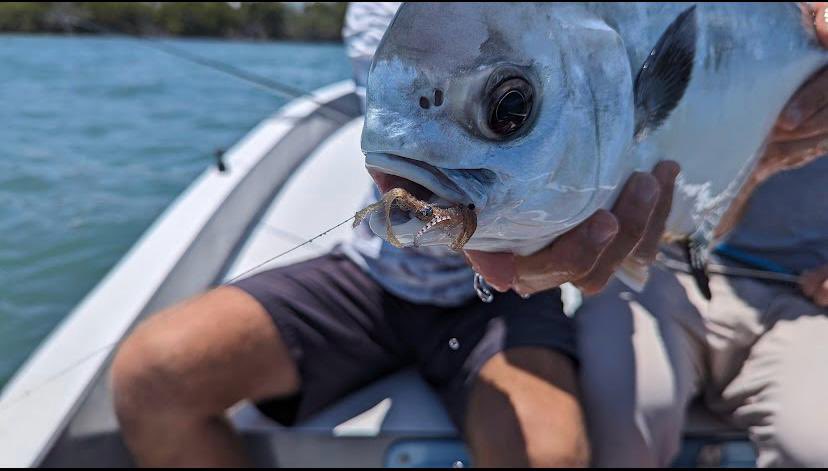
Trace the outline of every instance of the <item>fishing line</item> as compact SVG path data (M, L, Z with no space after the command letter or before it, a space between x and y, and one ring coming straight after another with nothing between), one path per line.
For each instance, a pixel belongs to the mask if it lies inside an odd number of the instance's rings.
M0 404L0 412L7 410L11 406L24 399L33 393L41 389L55 380L72 370L84 364L97 355L117 345L121 341L116 341L100 347L85 355L79 359L58 371L57 373L49 376L36 386L34 386L24 391L15 397L3 400Z
M68 23L88 31L112 35L134 40L138 43L152 49L163 52L174 57L190 62L233 77L271 92L281 97L292 98L305 98L320 107L321 114L330 113L326 118L339 122L343 120L348 121L353 120L353 116L338 109L327 103L319 101L312 93L242 69L223 62L198 55L154 37L126 33L111 29L89 20L75 18L66 20Z
M345 224L353 220L355 216L351 216L343 221L315 236L261 263L235 276L229 280L224 282L220 285L228 285L248 274L266 265L271 262L276 260L306 245L311 243L316 239L323 236Z
M127 337L125 336L120 340L107 344L96 349L44 379L41 383L22 392L18 395L12 398L3 400L0 404L0 412L5 410L64 375L85 363L104 351L113 349ZM218 285L219 286L229 285L243 277L268 264L302 247L311 243L315 240L326 235L330 232L353 220L355 216L350 217L307 240L264 261L246 270L230 279Z
M299 235L267 222L262 222L259 227L275 236L293 243L300 243L306 241L305 237Z
M90 20L75 18L68 18L67 22L90 31L118 36L132 39L145 46L165 53L180 59L194 63L258 86L283 97L292 98L305 98L317 105L322 111L335 113L337 122L341 120L350 121L355 117L333 107L328 103L317 100L315 96L308 92L254 73L249 72L226 63L200 56L168 43L157 38L122 32L104 26ZM355 217L351 217L306 241L238 275L226 283L231 283L241 277L273 261L310 243L314 240L341 226Z
M109 34L135 40L136 42L152 49L157 50L186 61L197 64L255 85L283 97L292 98L305 98L317 105L323 112L333 112L336 116L335 121L349 122L355 117L334 107L328 103L320 101L311 93L254 73L246 71L226 63L195 54L156 38L137 34L131 34L109 28L90 20L85 19L66 17L65 21L70 24L93 32ZM231 283L241 277L273 261L310 243L314 240L341 226L355 217L351 217L308 240L238 275L226 283Z
M325 102L321 102L311 93L254 73L236 67L223 62L197 55L156 38L126 33L108 28L89 20L67 18L65 22L89 31L127 38L147 47L227 75L257 86L282 97L307 99L319 107L322 115L337 122L347 122L353 120L353 116L338 109ZM13 398L3 400L0 404L0 412L5 410L64 375L85 363L104 351L111 350L121 342L123 339L101 346L46 378L39 384L30 388ZM305 246L354 219L354 215L317 235L248 269L219 285L228 285L264 266L300 248Z

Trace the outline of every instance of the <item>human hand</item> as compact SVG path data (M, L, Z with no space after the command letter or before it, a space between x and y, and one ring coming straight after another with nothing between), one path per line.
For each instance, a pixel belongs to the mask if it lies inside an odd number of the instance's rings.
M605 286L616 269L625 261L647 267L655 258L671 206L675 180L680 170L677 162L665 161L657 164L651 173L637 172L630 177L611 211L600 210L576 227L559 237L548 246L529 256L518 256L508 253L491 253L469 250L464 252L476 272L480 273L493 288L502 292L512 289L521 294L530 294L554 288L569 281L587 294L597 293Z
M817 269L804 272L800 277L800 285L804 294L814 301L819 307L828 307L828 264Z

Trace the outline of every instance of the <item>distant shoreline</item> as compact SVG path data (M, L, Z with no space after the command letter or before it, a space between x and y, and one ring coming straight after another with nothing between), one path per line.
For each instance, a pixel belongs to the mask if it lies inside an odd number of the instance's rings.
M97 33L90 33L34 32L8 32L0 31L0 38L16 37L23 38L60 38L93 39L97 38L106 39L138 40L142 39L161 40L203 41L232 42L254 44L278 43L327 46L342 46L342 40L316 40L285 38L262 38L240 37L202 36L176 36L172 35L146 36L142 36L138 37L130 35Z
M320 2L294 3L272 2L92 2L0 2L0 34L59 35L85 36L104 35L144 36L158 38L226 39L244 41L294 41L314 43L341 43L341 32L347 2Z

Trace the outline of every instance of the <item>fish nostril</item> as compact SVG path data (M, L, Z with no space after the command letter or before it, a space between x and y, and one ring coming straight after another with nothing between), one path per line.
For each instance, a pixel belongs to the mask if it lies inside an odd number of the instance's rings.
M427 97L420 97L419 104L420 107L424 109L428 109L430 107L430 103Z
M443 91L439 89L435 89L434 94L434 105L438 107L442 105L443 101Z

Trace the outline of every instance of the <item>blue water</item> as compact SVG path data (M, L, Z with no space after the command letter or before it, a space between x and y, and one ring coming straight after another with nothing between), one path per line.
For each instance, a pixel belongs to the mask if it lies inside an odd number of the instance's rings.
M53 328L112 267L168 204L212 162L214 149L230 147L261 120L287 101L246 83L159 52L128 39L102 38L0 36L0 387ZM292 43L266 43L173 40L175 45L308 91L350 76L350 69L341 46Z

